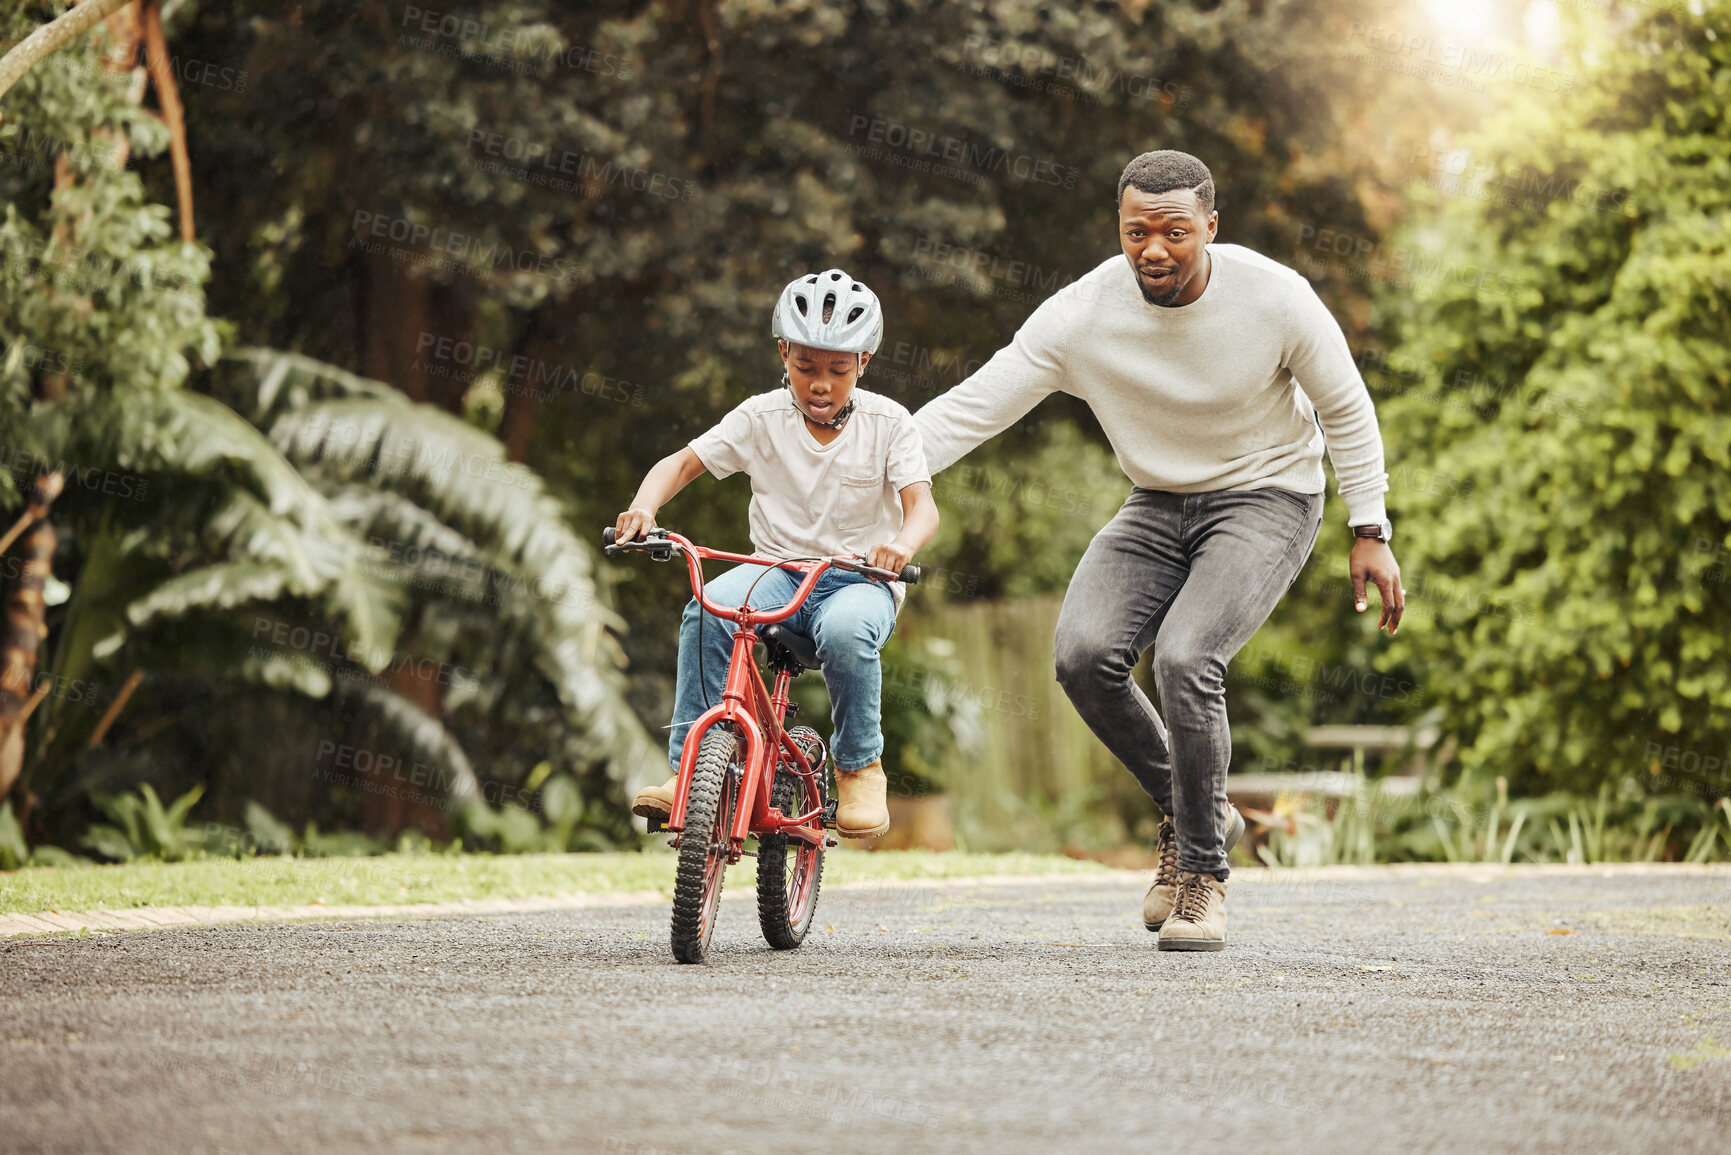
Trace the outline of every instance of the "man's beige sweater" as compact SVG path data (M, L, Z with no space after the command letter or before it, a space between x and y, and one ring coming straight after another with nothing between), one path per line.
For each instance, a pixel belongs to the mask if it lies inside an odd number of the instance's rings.
M1321 458L1326 444L1352 526L1382 521L1387 478L1374 406L1339 326L1302 275L1240 245L1212 244L1210 278L1202 295L1188 306L1162 307L1145 302L1126 258L1115 255L1041 304L1008 344L972 375L915 414L930 471L936 473L1024 416L1045 396L1062 390L1089 403L1131 481L1139 487L1182 493L1275 487L1312 495L1325 489Z

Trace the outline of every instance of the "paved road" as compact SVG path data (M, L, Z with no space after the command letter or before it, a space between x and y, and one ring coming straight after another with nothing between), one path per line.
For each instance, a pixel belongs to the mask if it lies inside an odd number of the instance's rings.
M664 908L636 907L463 919L206 928L0 945L0 1148L9 1151L600 1151L604 1152L969 1151L1473 1152L1546 1151L1716 1152L1731 1150L1731 874L1348 872L1304 883L1235 876L1230 896L1232 945L1222 954L1159 954L1137 920L1141 883L1133 876L1099 881L825 892L818 933L797 953L769 952L747 902L726 903L710 966L679 967L668 960ZM728 880L743 899L749 874Z

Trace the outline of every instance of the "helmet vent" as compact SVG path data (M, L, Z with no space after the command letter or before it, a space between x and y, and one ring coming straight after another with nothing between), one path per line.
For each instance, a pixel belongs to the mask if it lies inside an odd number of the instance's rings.
M837 302L837 296L832 290L823 298L823 320L828 321L832 315Z
M794 300L802 316L809 315L809 310L807 298L802 295L796 295Z
M865 311L864 306L855 306L849 313L846 319L846 323L851 324L855 322Z

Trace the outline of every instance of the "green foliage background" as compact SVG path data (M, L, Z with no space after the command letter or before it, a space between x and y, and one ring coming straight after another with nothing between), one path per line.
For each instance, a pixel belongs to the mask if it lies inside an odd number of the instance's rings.
M1466 497L1435 487L1392 495L1411 530L1402 539L1402 562L1421 584L1420 614L1390 656L1449 676L1432 680L1467 766L1507 774L1520 790L1588 789L1631 772L1664 777L1664 786L1723 794L1731 737L1731 673L1726 664L1731 534L1731 235L1731 39L1724 34L1731 7L1651 14L1616 43L1585 36L1578 51L1598 59L1578 100L1513 107L1465 143L1504 186L1532 190L1512 203L1471 196L1418 216L1402 237L1415 251L1486 270L1481 280L1446 279L1433 293L1388 296L1384 306L1395 340L1380 379L1391 395L1381 407L1386 439L1402 464L1473 482Z
M83 141L96 124L130 134L134 158L52 211L93 221L89 245L156 267L193 291L104 297L94 318L45 288L44 263L9 258L0 274L0 434L33 453L112 458L169 419L145 401L163 390L219 400L258 426L239 458L340 511L333 534L388 553L437 541L519 577L527 555L484 548L531 520L562 525L568 561L605 585L559 671L532 657L544 615L441 597L385 597L373 618L405 647L489 673L486 692L436 703L443 733L482 774L522 785L549 756L564 770L605 765L665 724L683 576L670 567L600 565L589 545L650 464L777 377L766 321L776 291L797 272L842 264L884 296L892 327L866 383L916 408L991 356L1044 295L1114 254L1112 191L1124 160L1150 147L1186 148L1214 168L1223 240L1247 245L1309 274L1342 322L1380 407L1410 616L1392 645L1349 609L1341 503L1331 497L1314 558L1228 683L1238 769L1300 761L1306 724L1439 719L1458 752L1446 771L1506 777L1518 792L1585 791L1639 772L1653 790L1723 795L1731 746L1724 643L1731 550L1726 387L1727 5L1562 7L1557 46L1527 49L1569 86L1436 84L1375 48L1373 36L1432 28L1426 5L1308 0L1061 6L1018 0L989 2L477 3L447 25L403 4L192 0L164 6L188 114L200 245L168 240L173 187L161 124L123 98L88 44L42 66L0 104L0 148L21 159L42 140ZM150 678L99 758L79 755L71 793L156 781L163 798L215 777L206 806L236 822L249 796L291 820L354 821L356 798L333 806L281 738L310 731L376 744L402 711L378 701L283 697L284 684L209 662L226 619L174 610L149 650ZM912 614L971 599L1055 594L1128 488L1091 413L1056 397L937 481L944 523ZM425 435L454 417L543 484L550 503L496 504L491 539L461 515L462 477L420 491L297 446L284 417L211 367L241 347L287 351L387 384ZM236 490L270 494L242 465L179 470L122 530L180 521L186 543L139 542L142 587L106 593L111 613L219 554L205 524ZM885 724L916 791L981 723L907 696ZM746 481L697 482L662 518L719 544L744 545ZM42 252L52 167L11 162L1 174L8 253ZM32 404L31 346L76 353L95 418L54 422ZM118 504L69 494L62 576L87 601L80 577ZM620 839L621 772L581 779L586 828ZM293 595L297 618L359 586L331 581ZM90 661L110 687L146 652L135 648ZM41 0L8 17L13 38L64 6ZM920 670L943 660L896 641L885 661ZM946 167L900 141L915 134L966 159ZM1516 37L1534 4L1499 6L1499 31ZM397 572L394 594L424 589L425 573ZM594 706L625 693L637 720ZM611 674L615 648L630 662L628 686Z

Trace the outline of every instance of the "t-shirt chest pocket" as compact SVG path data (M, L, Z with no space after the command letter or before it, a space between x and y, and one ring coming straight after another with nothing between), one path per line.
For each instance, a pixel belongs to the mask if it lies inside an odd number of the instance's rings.
M844 531L859 530L875 525L879 519L885 483L882 476L847 476L840 476L835 502L835 523L837 528Z

